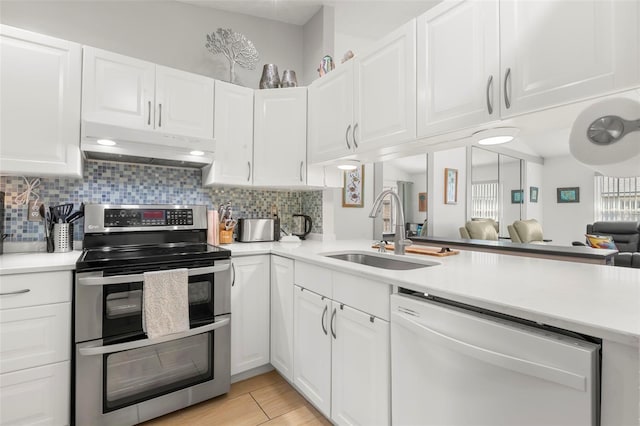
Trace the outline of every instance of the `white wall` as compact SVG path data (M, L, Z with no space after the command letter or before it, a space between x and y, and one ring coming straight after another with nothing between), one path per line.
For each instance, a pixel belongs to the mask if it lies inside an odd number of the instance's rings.
M413 189L413 198L414 202L412 204L413 208L411 212L408 213L407 218L407 222L418 223L423 223L427 216L427 212L419 212L418 195L421 192L427 192L427 173L421 173L419 174L414 174L410 175L409 181L414 182Z
M374 198L373 183L374 178L373 169L373 164L366 164L364 176L364 208L358 208L351 207L347 208L342 207L342 189L325 190L331 192L330 196L334 207L333 212L334 230L336 239L373 239L373 219L368 216L372 206Z
M523 205L519 203L511 203L511 191L520 189L520 160L515 160L509 157L501 156L500 176L500 180L502 192L502 216L500 220L500 230L499 235L505 238L509 236L507 226L522 218L521 211Z
M540 191L542 191L544 167L543 165L527 161L526 164L525 180L526 184L524 189L525 191L525 219L535 219L543 225L543 231L544 229L544 203ZM530 187L538 187L538 200L536 203L532 203L530 199Z
M324 6L303 26L303 70L298 76L298 83L303 86L307 86L320 76L317 70L322 59L325 55L329 55L333 56L334 42L334 10L332 6Z
M571 241L583 241L586 230L586 225L594 221L594 171L582 165L570 156L546 158L543 168L543 179L539 196L544 205L543 220L544 225L543 229L545 238L553 240L552 245L571 245ZM556 191L557 187L580 187L580 202L557 204Z
M260 18L170 1L4 1L0 2L0 22L5 24L104 49L171 67L228 81L228 61L220 54L214 55L205 48L206 34L214 31L219 27L230 28L243 34L254 43L260 58L255 70L246 70L236 66L237 84L258 89L263 63L277 63L280 73L287 68L303 74L303 27Z
M459 228L464 225L466 213L465 209L466 197L466 147L457 148L433 153L433 168L430 168L430 177L429 182L433 181L433 197L429 197L429 214L430 220L433 224L433 236L439 237L460 238ZM458 170L458 200L457 204L444 204L444 168L453 168Z

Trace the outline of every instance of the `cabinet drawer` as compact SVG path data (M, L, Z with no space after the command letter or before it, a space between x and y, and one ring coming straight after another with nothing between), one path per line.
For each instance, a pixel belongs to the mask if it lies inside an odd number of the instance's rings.
M0 424L5 425L65 425L69 424L70 386L70 362L64 362L0 375Z
M391 294L391 287L390 285L349 274L333 272L333 300L343 303L368 314L370 314L382 319L389 321L389 298Z
M332 272L328 269L306 263L296 261L294 271L294 283L299 286L310 290L327 297L332 298Z
M5 275L0 278L0 294L0 309L16 308L56 303L71 302L72 279L72 275L71 271L58 271L56 272L32 273L25 274Z
M7 373L13 371L68 360L70 357L71 338L70 334L71 320L71 311L70 302L57 304L6 310L0 311L0 373Z

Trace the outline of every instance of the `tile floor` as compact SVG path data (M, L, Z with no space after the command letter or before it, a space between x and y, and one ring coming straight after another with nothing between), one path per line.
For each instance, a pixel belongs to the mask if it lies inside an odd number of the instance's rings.
M332 425L274 370L270 372L233 384L229 393L221 396L147 422L142 425L147 426L167 426L171 425L190 426L232 425L245 426L268 425L300 425L311 426Z

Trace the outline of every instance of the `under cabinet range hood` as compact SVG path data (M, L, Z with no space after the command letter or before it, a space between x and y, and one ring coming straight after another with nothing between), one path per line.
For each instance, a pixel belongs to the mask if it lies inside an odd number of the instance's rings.
M190 137L146 130L128 128L83 120L81 128L81 149L86 159L114 161L191 168L202 168L213 163L216 140Z

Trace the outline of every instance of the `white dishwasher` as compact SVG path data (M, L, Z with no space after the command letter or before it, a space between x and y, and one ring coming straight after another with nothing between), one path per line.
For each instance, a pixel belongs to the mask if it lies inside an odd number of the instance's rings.
M453 426L572 426L599 425L600 377L600 345L579 336L574 337L500 317L423 295L393 294L391 298L392 415L392 423L396 426L422 425Z

